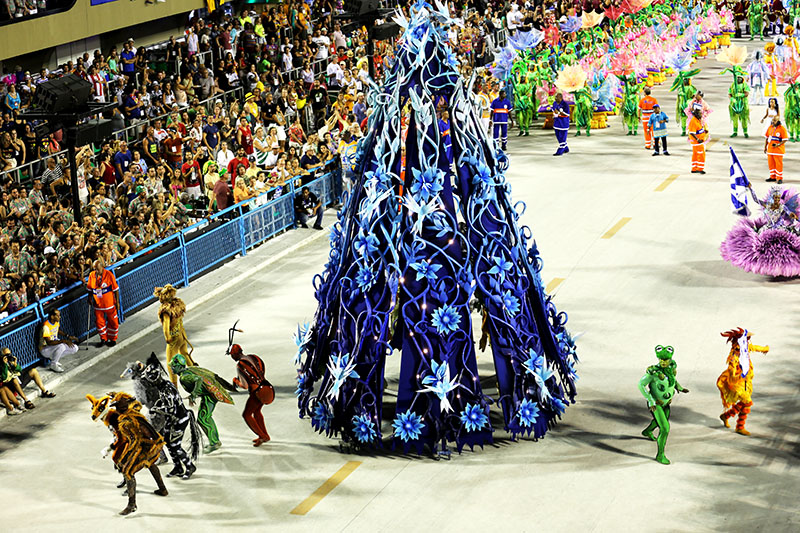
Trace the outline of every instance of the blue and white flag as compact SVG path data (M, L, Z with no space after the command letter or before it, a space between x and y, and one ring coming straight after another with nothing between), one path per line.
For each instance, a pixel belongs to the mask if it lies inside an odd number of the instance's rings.
M731 199L734 208L733 213L742 216L749 216L750 212L748 205L748 199L750 184L732 147L730 147L731 162L730 169L730 177Z

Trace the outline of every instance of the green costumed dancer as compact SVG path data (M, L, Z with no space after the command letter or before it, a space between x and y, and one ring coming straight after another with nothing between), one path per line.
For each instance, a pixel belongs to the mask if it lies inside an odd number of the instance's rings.
M748 15L750 26L750 41L754 40L755 35L758 35L763 42L763 9L764 7L760 0L752 0L748 8Z
M533 84L529 82L527 74L515 82L514 87L514 97L515 95L514 105L517 115L519 126L519 131L518 136L529 135L529 130L533 115L533 100L532 96L533 88Z
M563 52L559 56L560 68L574 64L578 61L578 57L576 51L576 44L571 42L566 45Z
M233 386L210 370L195 366L188 366L185 357L181 354L176 354L170 362L170 366L179 379L182 386L189 394L190 405L194 405L195 400L200 397L200 404L198 411L198 422L208 438L209 443L204 449L204 453L211 453L221 447L218 430L212 416L215 407L218 401L230 404L234 403L227 390L235 390Z
M687 393L690 391L679 384L676 377L677 371L677 363L672 359L674 352L673 347L657 345L654 350L660 363L649 367L639 383L639 389L646 400L654 420L642 431L642 435L657 442L658 448L656 460L663 464L671 464L664 452L665 446L669 431L670 404L677 392ZM654 436L653 432L657 427L659 431L658 438Z
M586 84L584 87L573 92L575 105L574 112L576 123L576 127L577 131L576 136L580 136L581 132L581 128L586 127L586 136L590 136L591 124L593 113L593 103L589 87Z
M796 81L790 84L784 94L785 104L785 119L791 142L797 142L800 138L800 84Z
M677 91L676 116L681 126L682 132L681 136L686 136L687 115L685 111L696 92L695 88L692 84L691 78L699 73L701 69L694 69L687 71L679 71L669 91Z
M800 1L796 0L793 0L791 5L789 9L789 20L790 26L796 24L798 18L800 18Z
M639 122L639 93L642 88L642 84L636 83L636 74L629 75L620 77L623 83L624 93L624 97L622 107L623 122L627 129L627 135L637 135Z
M744 80L744 71L739 66L734 66L730 69L725 69L722 73L730 71L734 74L734 80L729 89L729 113L733 126L733 132L730 137L738 137L738 128L741 121L744 137L748 139L748 125L750 121L750 113L748 101L749 89Z

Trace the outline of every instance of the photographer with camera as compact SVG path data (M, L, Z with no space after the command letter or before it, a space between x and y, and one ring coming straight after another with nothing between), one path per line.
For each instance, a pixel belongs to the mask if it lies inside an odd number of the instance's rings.
M32 380L41 391L41 396L45 398L52 398L56 395L45 388L37 370L33 368L23 371L9 348L3 346L0 350L0 399L5 407L9 416L21 414L26 409L31 410L36 407L23 392L23 387ZM17 398L17 395L23 399L22 405ZM22 376L23 382L18 379Z

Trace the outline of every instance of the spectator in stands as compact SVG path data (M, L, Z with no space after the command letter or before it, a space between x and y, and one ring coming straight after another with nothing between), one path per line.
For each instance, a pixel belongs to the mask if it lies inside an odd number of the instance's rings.
M316 154L316 152L313 145L307 145L305 153L299 162L301 167L306 170L308 170L319 165L320 161Z
M16 397L18 394L23 400L24 409L34 409L34 405L27 397L22 389L32 380L39 389L41 398L54 398L56 394L46 389L36 368L31 368L23 370L9 348L3 346L0 350L0 398L9 415L19 414L23 412Z
M225 141L220 141L220 148L217 152L216 157L216 161L220 168L227 169L229 163L235 158L234 154L228 147L228 143Z
M353 107L352 111L357 123L362 127L362 123L363 124L367 117L367 107L365 101L365 97L363 93L358 93L356 98L356 102Z
M330 103L327 90L321 86L319 80L315 79L312 84L312 88L309 92L309 97L314 115L315 125L318 125L324 121L327 110Z
M323 213L322 205L316 196L312 193L308 187L303 187L301 194L295 197L294 202L295 215L301 227L308 228L307 223L310 217L316 216L313 228L319 230L324 229L321 225Z
M132 78L135 73L135 52L133 49L133 40L129 39L123 46L123 50L120 54L121 70L122 73ZM116 50L112 50L112 54L116 55Z
M116 173L116 177L118 181L122 179L125 173L130 171L133 160L133 155L128 149L127 142L123 141L119 142L119 147L113 158L113 162Z
M59 337L60 331L60 310L54 309L48 313L48 317L42 327L41 340L39 343L39 350L43 358L48 360L47 365L53 371L59 373L65 371L60 363L60 359L65 355L71 355L77 352L78 348L73 342L77 342L77 338L64 334L63 339Z
M223 176L220 176L213 188L213 193L214 199L209 203L209 211L221 211L232 205L233 197L231 190Z

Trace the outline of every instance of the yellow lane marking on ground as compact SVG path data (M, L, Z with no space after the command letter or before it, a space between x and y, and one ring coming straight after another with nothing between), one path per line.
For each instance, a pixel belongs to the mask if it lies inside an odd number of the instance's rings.
M656 192L660 192L665 190L675 179L679 177L679 175L677 174L672 174L667 178L657 187L655 189Z
M310 511L326 496L348 477L356 468L363 463L360 461L349 461L317 489L307 498L292 510L289 514L300 515L305 515Z
M619 221L602 236L602 239L609 239L614 236L617 232L631 220L631 217L624 217Z
M561 278L555 277L557 278L554 278L546 285L545 292L549 294L550 293L556 289L564 280L565 282L565 278Z
M706 146L706 149L708 149L716 143L719 139L717 138L714 138L710 139Z

